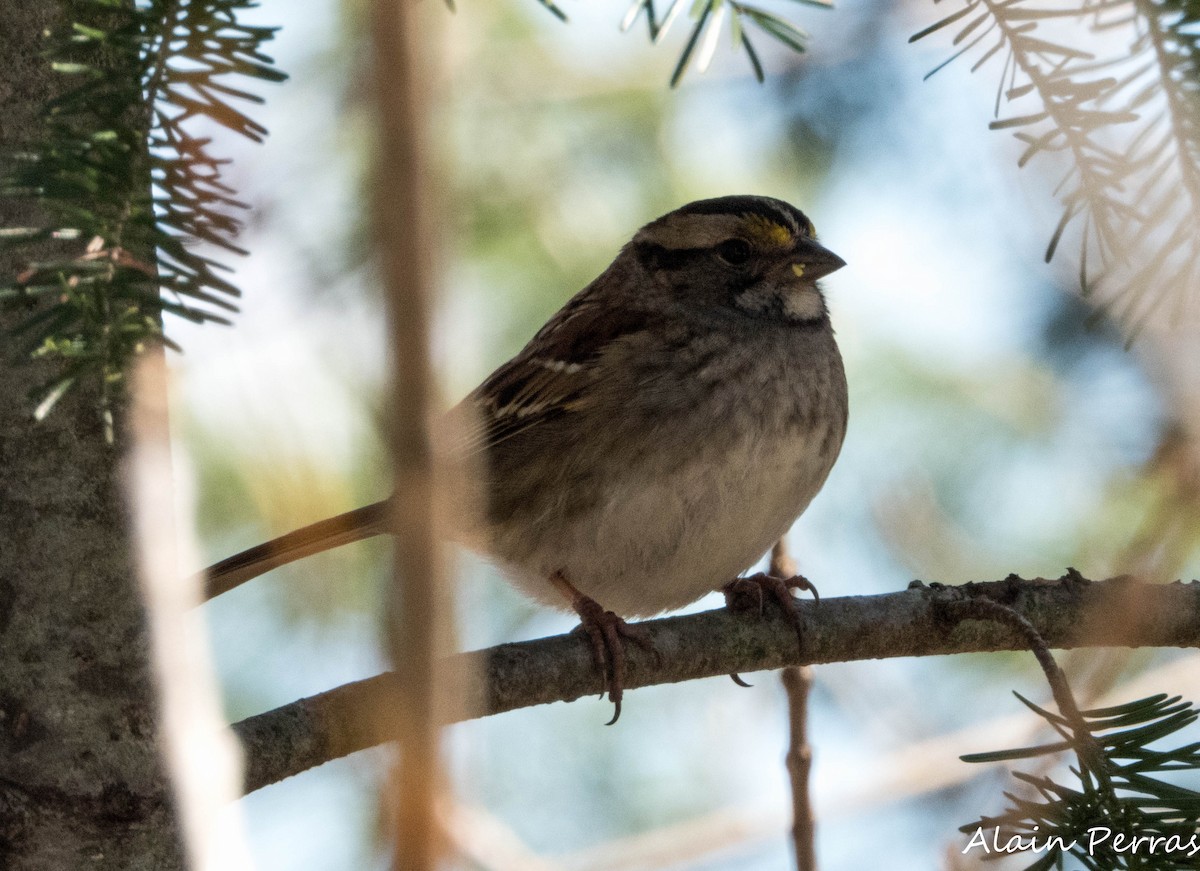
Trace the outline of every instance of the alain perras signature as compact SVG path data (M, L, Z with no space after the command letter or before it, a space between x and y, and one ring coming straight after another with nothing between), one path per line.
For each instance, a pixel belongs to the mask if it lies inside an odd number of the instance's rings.
M1120 832L1104 826L1093 826L1085 831L1082 845L1088 856L1094 856L1097 852L1151 855L1177 855L1192 857L1200 853L1200 835L1192 834L1186 838L1182 835L1137 835ZM1034 834L1028 837L1015 834L1002 841L999 827L991 829L991 839L985 834L988 830L981 826L976 828L963 850L963 855L979 848L985 854L1003 854L1023 852L1076 851L1082 846L1080 839L1067 840L1057 835L1039 839L1036 833L1038 827L1034 826Z

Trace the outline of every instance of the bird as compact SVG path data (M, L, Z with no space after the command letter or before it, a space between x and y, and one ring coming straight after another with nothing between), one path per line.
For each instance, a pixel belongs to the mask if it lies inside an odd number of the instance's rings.
M693 201L642 226L600 275L564 304L522 349L445 415L461 433L452 450L479 470L482 505L459 538L497 563L516 587L537 601L576 612L618 720L625 681L626 642L654 651L647 632L629 620L675 610L719 589L730 608L762 607L765 593L780 604L799 635L801 624L791 589L816 589L803 578L744 574L786 533L822 488L840 452L849 419L846 375L819 280L846 265L843 259L820 244L813 224L796 206L769 196L737 195ZM302 528L219 562L204 572L211 596L296 558L389 531L387 499Z

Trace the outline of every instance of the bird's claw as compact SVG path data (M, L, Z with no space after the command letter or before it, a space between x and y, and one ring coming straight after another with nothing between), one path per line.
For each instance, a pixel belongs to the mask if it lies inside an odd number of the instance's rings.
M737 578L722 588L728 610L735 612L755 611L762 617L766 594L770 596L780 607L796 632L798 642L803 646L803 620L795 598L791 594L792 588L811 592L815 600L819 605L819 595L815 586L807 579L799 575L784 579L763 572L743 578ZM735 677L735 683L745 684Z
M642 626L630 624L613 612L606 610L594 600L582 595L574 603L574 607L582 622L574 631L586 635L590 643L594 665L603 677L610 701L614 704L614 715L606 725L613 725L620 718L626 671L626 655L624 642L629 641L651 654L661 663L661 658L648 631Z

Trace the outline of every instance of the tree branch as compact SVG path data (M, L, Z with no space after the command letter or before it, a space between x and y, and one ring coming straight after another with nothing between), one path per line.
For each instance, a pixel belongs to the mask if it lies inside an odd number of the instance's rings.
M913 584L905 592L801 602L806 641L800 651L793 628L773 611L767 620L720 610L643 622L662 657L661 665L638 649L629 650L628 689L796 665L870 659L1027 649L1027 640L1013 629L988 620L958 620L946 611L949 604L979 597L1008 605L1026 617L1051 647L1062 648L1093 646L1142 647L1200 647L1200 582L1148 585L1124 577L1091 583L1072 569L1059 580L1009 578L999 581L952 586ZM388 740L379 712L395 699L394 677L384 674L335 688L234 724L246 754L246 791L252 791L323 763ZM451 670L476 677L465 693L466 707L453 715L455 720L472 719L530 706L600 694L602 683L580 638L564 635L458 654Z

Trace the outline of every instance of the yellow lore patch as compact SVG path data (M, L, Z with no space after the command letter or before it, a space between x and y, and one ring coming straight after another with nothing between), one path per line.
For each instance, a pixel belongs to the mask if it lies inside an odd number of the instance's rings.
M792 242L792 233L788 228L776 222L757 214L752 214L743 215L744 229L747 235L761 246L766 247L789 247Z
M800 263L794 263L791 268L794 274L799 278L803 278L804 274L805 268L804 264Z

